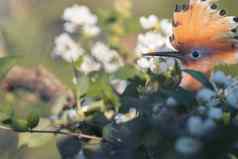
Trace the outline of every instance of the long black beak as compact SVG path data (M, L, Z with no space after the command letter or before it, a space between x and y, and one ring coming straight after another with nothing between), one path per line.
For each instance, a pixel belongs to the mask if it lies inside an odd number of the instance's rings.
M149 56L154 56L167 57L171 57L176 58L180 60L183 60L183 55L182 57L180 53L179 55L179 53L175 51L170 51L172 52L152 52L143 54L143 56L146 56L144 57Z

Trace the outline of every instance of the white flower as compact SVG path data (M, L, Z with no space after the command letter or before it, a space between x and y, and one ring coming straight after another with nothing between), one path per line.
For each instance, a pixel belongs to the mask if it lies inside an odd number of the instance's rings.
M77 25L82 25L80 26L87 25L95 25L97 22L97 17L93 14L92 14L87 6L81 6L75 5L69 8L66 8L63 15L63 19L66 21L73 23Z
M117 124L123 123L127 122L127 118L126 115L119 113L115 116L115 120Z
M158 62L155 61L155 65L153 66L159 67L159 71L158 69L158 68L154 68L154 70L152 66L151 68L153 73L154 72L158 71L161 73L164 73L168 71L172 68L173 68L175 64L175 59L173 58L169 58L170 57L166 58L159 59L161 60ZM156 65L157 62L157 66Z
M74 121L77 117L77 111L73 109L71 109L67 111L67 116L69 120Z
M80 71L85 72L83 73L87 74L94 71L99 71L101 67L100 63L96 62L93 58L87 55L88 56L84 56L83 62L80 67Z
M223 112L221 108L219 108L211 107L208 112L208 116L212 119L213 119L217 120L222 118L223 116Z
M166 72L167 71L169 67L166 62L160 62L160 66L159 64L160 68L161 73L162 72Z
M103 43L101 42L97 42L92 48L91 53L96 59L102 63L104 68L106 72L110 73L114 72L120 68L123 64L123 60L122 59L116 51L109 48Z
M140 23L143 29L150 29L155 28L158 23L158 19L157 16L153 15L151 15L147 17L144 16L140 18Z
M163 37L160 33L156 32L155 32L149 31L151 32L148 32L144 34L139 34L138 36L137 45L135 50L138 55L142 55L141 54L150 52L154 51L158 51L165 46L166 41L165 37Z
M93 37L97 36L100 32L101 31L99 27L95 25L84 25L83 27L83 31L86 36Z
M114 57L118 55L116 51L114 50L112 50L105 45L104 43L100 42L96 42L94 46L93 46L91 50L91 54L98 60L102 62L110 62Z
M125 80L113 80L109 82L111 83L113 87L116 91L118 94L123 94L123 93L125 90L128 84L129 83Z
M176 151L182 154L187 155L191 155L198 152L199 151L201 147L201 143L199 141L194 139L190 137L183 137L179 138L176 142L175 147Z
M141 58L137 60L137 64L140 68L145 69L151 68L150 67L151 65L149 64L151 64L149 59L147 58Z
M88 7L84 6L81 6L75 5L70 8L65 9L64 13L63 18L66 22L64 25L65 32L66 31L70 33L74 33L80 27L81 30L81 27L83 32L86 36L93 37L97 36L100 32L100 28L96 25L97 23L97 16L91 13Z
M135 108L130 108L129 112L125 114L118 113L115 117L115 120L117 124L119 124L123 123L128 122L134 119L139 115Z
M71 38L68 34L64 33L63 33L55 39L55 47L53 52L53 56L60 57L63 59L68 62L76 61L82 54L83 56L84 50L72 39Z
M196 98L197 96L197 100L203 102L208 103L212 101L210 100L214 100L216 96L216 93L213 91L209 89L203 88L205 89L202 89L198 92Z
M166 36L170 36L172 33L172 26L171 21L170 23L168 19L164 19L160 21L160 26L162 31Z
M161 58L146 57L142 57L137 60L137 65L143 70L149 69L153 72L155 73L156 72L163 73L167 71L174 66L175 62L173 58L165 58L161 59Z
M73 23L68 22L64 23L64 29L66 32L73 33L76 31L78 26L74 23Z
M122 64L120 61L119 63L117 62L113 63L115 62L107 62L109 63L105 63L103 64L105 71L105 72L110 73L112 73L118 70L122 65Z

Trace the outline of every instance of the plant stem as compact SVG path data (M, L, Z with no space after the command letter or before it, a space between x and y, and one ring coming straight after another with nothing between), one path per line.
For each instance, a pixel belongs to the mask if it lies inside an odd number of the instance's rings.
M1 125L0 128L0 129L9 130L7 131L12 131L20 133L34 133L49 134L57 134L69 136L73 136L86 139L91 139L101 141L102 139L102 138L94 136L81 133L76 133L70 132L59 130L39 130L35 129L29 130L19 131L15 131L14 129L6 127Z

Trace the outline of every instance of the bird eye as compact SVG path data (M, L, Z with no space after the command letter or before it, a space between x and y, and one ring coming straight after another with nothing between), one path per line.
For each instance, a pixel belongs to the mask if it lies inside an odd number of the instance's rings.
M199 52L197 51L193 51L191 55L191 56L193 59L197 59L201 56Z

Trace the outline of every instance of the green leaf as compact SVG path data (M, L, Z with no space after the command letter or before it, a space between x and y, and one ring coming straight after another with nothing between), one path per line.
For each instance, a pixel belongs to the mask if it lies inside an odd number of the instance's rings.
M27 119L28 128L33 129L34 128L39 124L40 120L39 114L35 111L32 111L32 112L28 114Z
M226 111L223 115L223 117L224 125L228 126L230 124L231 118L231 113L227 112Z
M90 86L90 78L88 76L84 75L82 75L78 80L78 84L77 88L79 91L79 96L81 96L87 93L88 90Z
M112 103L115 107L118 107L119 105L119 99L117 95L115 93L112 87L109 83L109 79L108 75L100 73L95 76L91 82L86 95L88 96L99 97L103 98L104 101Z
M187 73L192 76L192 77L196 79L200 82L201 82L201 84L207 88L212 89L210 90L214 90L214 88L210 81L209 80L206 75L201 72L193 70L187 69L186 69L182 70L182 71Z
M80 67L84 60L84 57L82 56L78 58L77 61L73 62L73 66L78 69L80 69Z
M113 78L117 79L126 80L131 79L136 76L143 77L144 77L142 72L141 72L138 70L133 66L129 65L124 65L126 66L122 67L117 71L113 74Z
M0 107L0 122L6 122L10 120L12 119L10 119L13 111L13 107L9 104L5 104L5 105Z
M14 117L13 119L12 117L11 124L11 128L15 131L19 132L23 132L29 130L28 124L27 120L22 119L18 119Z
M17 60L16 56L9 56L5 57L1 57L0 60L0 78L2 78L9 70L16 62L16 58Z

